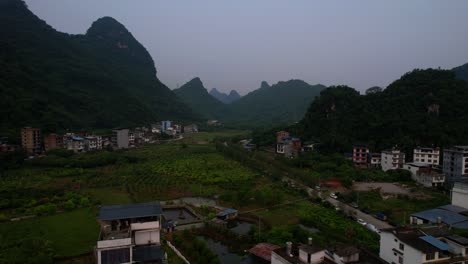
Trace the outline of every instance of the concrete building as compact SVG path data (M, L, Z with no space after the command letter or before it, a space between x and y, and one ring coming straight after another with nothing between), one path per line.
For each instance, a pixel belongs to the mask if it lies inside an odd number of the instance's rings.
M381 164L382 158L381 153L369 153L368 156L368 167L371 168L381 168Z
M454 183L454 184L451 191L451 201L452 205L453 205L468 209L468 183L463 183L457 182L459 183Z
M21 129L21 145L23 149L27 154L31 155L40 154L42 151L42 142L41 131L39 128L25 127Z
M68 150L72 150L76 153L85 152L85 142L84 138L77 136L73 136L75 135L68 137L67 141L66 139L67 144L66 147Z
M468 242L466 238L451 235L444 231L438 228L419 229L413 228L393 228L381 230L380 243L380 251L379 256L388 263L411 264L433 263L436 264L448 263L446 264L464 263L467 245L463 245Z
M413 150L413 161L415 162L428 164L436 166L438 166L440 161L440 149L438 148L420 147L418 147Z
M283 140L277 143L276 153L280 154L284 154L285 157L291 158L297 156L298 156L302 149L301 139L293 137L289 137L287 138L283 138Z
M443 150L443 171L446 176L447 183L451 186L455 182L466 180L468 180L468 146L453 146L455 147L448 148Z
M113 147L116 148L120 149L124 149L129 147L129 130L127 129L115 129L113 130L112 131L112 135L111 139Z
M405 163L403 167L404 170L408 170L411 174L412 179L425 187L442 187L445 182L445 176L440 169L436 169L431 164L416 162L410 163Z
M362 166L366 166L368 162L368 155L370 152L368 147L366 146L368 145L354 145L353 148L353 159L352 159L355 165Z
M136 140L135 133L133 131L129 131L128 136L128 142L129 146L134 147L135 145L135 138Z
M63 136L55 134L51 133L53 134L48 134L48 135L44 137L44 147L45 151L48 151L52 149L57 149L62 148L64 147L63 142Z
M168 120L166 121L161 121L161 132L164 132L171 127L171 124L172 122Z
M195 124L189 124L191 125L187 125L183 127L184 133L197 133L198 131L198 126Z
M271 253L271 264L329 264L342 264L355 263L378 264L385 264L385 261L366 250L353 246L342 245L327 249L322 248L312 244L312 239L309 238L309 244L294 244L290 242L286 242L286 247L278 248L272 248ZM261 252L256 252L258 257Z
M404 163L405 163L405 153L401 152L400 150L392 149L390 150L386 150L382 151L381 156L381 166L383 171L393 170L402 168Z
M103 206L98 217L98 221L100 225L100 233L96 248L96 256L98 264L130 263L165 263L166 259L166 255L161 247L160 233L162 217L162 210L159 202L150 202L147 203L124 205Z
M84 143L85 151L94 151L98 150L98 142L97 137L91 136L89 136L84 138Z

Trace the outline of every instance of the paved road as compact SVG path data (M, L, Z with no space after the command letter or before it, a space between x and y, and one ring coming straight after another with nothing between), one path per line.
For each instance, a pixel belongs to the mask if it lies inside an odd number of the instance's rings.
M302 184L297 181L287 177L283 177L283 181L294 182L295 185L306 190L310 197L319 197L325 199L336 207L338 207L345 211L348 215L353 214L358 218L362 219L367 223L374 225L378 229L392 228L393 226L384 221L379 220L371 215L367 214L344 203L332 198L328 196L326 197L322 197L322 193L315 190L314 189Z
M337 207L338 207L344 210L350 214L354 214L357 218L361 218L362 219L367 223L369 223L373 225L378 229L382 229L394 227L389 224L376 218L371 215L364 213L363 212L333 198L327 197L326 200Z

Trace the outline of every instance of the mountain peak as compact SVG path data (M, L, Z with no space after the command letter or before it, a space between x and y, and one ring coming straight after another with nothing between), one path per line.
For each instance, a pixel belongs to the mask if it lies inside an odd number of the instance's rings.
M269 88L270 86L266 81L262 81L261 83L261 87L259 88Z
M91 26L87 31L86 35L91 36L103 38L107 38L116 39L120 38L124 35L130 35L129 31L125 27L125 26L120 23L115 19L111 17L106 16L99 19L93 22Z
M228 96L236 96L240 98L240 97L239 93L235 90L231 90Z

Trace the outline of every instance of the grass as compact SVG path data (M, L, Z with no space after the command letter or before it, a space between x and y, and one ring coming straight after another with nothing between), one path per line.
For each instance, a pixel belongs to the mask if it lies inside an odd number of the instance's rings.
M106 188L90 188L83 190L84 193L88 193L91 198L95 201L99 201L101 205L106 205L127 204L132 203L132 201L127 191L121 188L115 188L110 187Z
M359 207L368 209L371 213L384 212L388 217L388 221L400 224L408 223L409 215L416 212L430 209L450 203L449 198L443 194L435 192L430 192L427 199L421 199L409 198L406 196L400 196L383 200L378 192L374 191L367 192L359 192Z
M57 256L74 256L92 251L98 236L99 230L95 214L90 208L85 208L73 211L61 213L54 215L41 217L15 222L2 223L0 226L0 236L2 236L3 240L11 242L17 240L27 238L40 238L50 241Z
M249 133L249 131L241 130L224 130L226 131L206 132L202 132L189 134L185 134L183 135L184 137L183 142L187 143L188 144L195 144L203 142L212 142L215 138L220 137L232 137L241 136L245 135L247 137Z
M299 223L299 217L302 203L308 203L306 202L300 202L297 204L287 205L263 210L255 212L254 214L259 216L264 219L273 226L285 226L297 224Z

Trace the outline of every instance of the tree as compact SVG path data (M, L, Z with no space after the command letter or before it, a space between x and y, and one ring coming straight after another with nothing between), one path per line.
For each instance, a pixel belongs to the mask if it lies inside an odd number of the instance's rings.
M366 95L377 93L381 92L384 90L380 87L378 86L374 86L372 87L367 89L365 92Z

